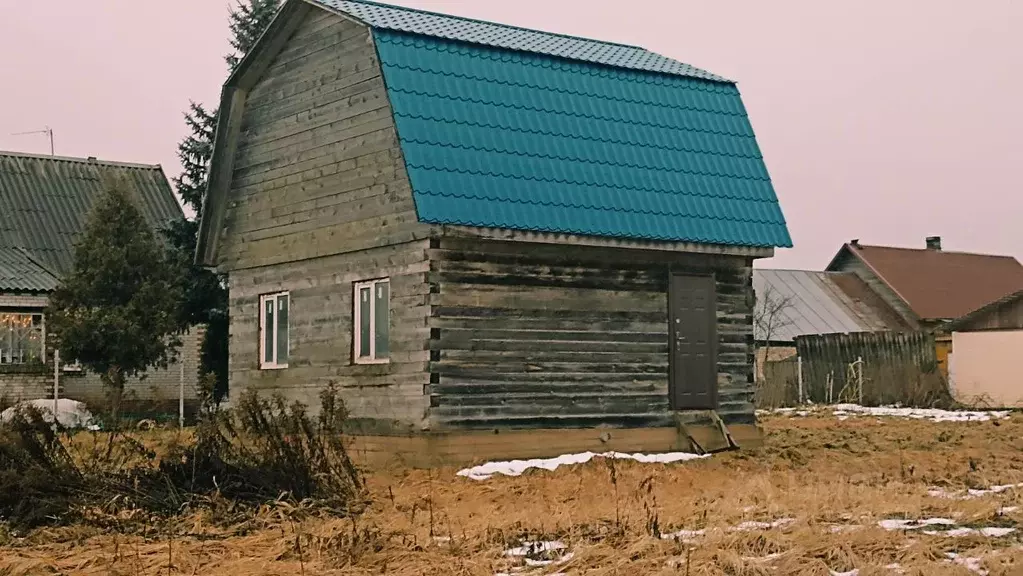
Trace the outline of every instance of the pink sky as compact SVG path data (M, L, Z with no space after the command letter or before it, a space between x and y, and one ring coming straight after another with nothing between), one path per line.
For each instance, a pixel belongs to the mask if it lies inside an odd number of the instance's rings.
M1012 254L1023 261L1023 192L1018 175L1023 162L1023 2L996 0L973 2L941 0L830 2L815 0L679 0L632 0L628 3L593 0L395 0L402 5L637 45L737 80L796 244L760 266L822 269L844 241L923 247L925 235L942 235L945 249ZM221 0L56 0L48 2L0 2L0 80L0 149L47 154L50 146L43 135L11 136L17 132L53 127L57 154L164 165L169 176L177 175L176 144L186 134L182 114L191 98L213 106L226 73L228 1Z

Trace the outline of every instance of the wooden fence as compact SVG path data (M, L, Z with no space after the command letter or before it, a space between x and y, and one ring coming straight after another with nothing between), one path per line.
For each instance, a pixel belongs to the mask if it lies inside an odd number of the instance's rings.
M924 332L901 333L864 333L811 335L796 337L796 346L801 362L801 383L803 400L818 403L854 402L868 405L899 404L914 406L934 406L951 404L951 399L945 379L938 368L934 337Z

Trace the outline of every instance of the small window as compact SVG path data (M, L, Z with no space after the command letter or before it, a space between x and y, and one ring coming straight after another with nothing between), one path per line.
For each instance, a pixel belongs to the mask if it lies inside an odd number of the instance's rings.
M381 279L354 284L354 359L356 363L381 363L388 362L389 354L389 279Z
M289 294L285 292L261 296L260 301L260 368L265 369L278 369L287 367L289 355Z
M0 311L0 364L24 364L45 362L45 331L43 315L38 313L4 312Z

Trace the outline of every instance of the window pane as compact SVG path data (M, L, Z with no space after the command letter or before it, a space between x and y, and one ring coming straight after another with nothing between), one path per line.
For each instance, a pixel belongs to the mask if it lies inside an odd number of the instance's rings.
M262 328L263 332L264 352L264 357L263 359L265 363L273 363L274 355L273 357L274 339L273 335L274 317L274 301L272 298L264 299L263 309L264 307L264 320Z
M288 320L289 316L289 295L285 294L278 297L277 314L277 364L287 364L289 356L289 324Z
M375 317L375 346L376 358L387 358L389 349L388 345L389 327L389 282L378 282L375 287L375 307L374 311Z
M12 313L0 313L0 363L13 363L17 364L33 362L40 362L42 358L43 339L42 315L38 314Z
M371 314L371 287L359 288L359 325L358 329L359 345L359 358L370 358L370 344L371 332L370 328Z

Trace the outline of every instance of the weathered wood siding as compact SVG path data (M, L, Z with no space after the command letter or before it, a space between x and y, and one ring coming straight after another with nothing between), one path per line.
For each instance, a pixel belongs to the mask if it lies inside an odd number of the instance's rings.
M920 320L916 315L900 297L868 267L857 257L847 251L843 251L830 268L831 271L852 272L858 276L899 315L910 328L915 329L920 327Z
M717 282L719 412L728 423L754 422L752 402L752 293L750 260L742 257L550 245L446 237L432 240L430 253L431 316L431 425L435 428L544 428L602 426L672 426L674 416L668 406L668 319L667 296L669 268L679 273L714 271Z
M960 331L1007 330L1018 330L1023 329L1023 296L1001 304L977 316L956 329Z
M382 77L369 29L319 9L310 13L247 96L225 218L225 231L218 257L218 267L227 271L296 261L425 238L429 228L418 222Z
M230 289L230 393L232 397L252 387L265 393L278 392L289 400L298 400L316 409L320 392L329 381L337 382L355 423L368 430L390 433L415 429L423 421L428 403L424 390L429 381L427 369L429 328L427 240L256 269L246 269L232 273ZM390 362L386 364L354 364L352 356L353 320L353 283L383 276L390 277ZM264 370L259 367L259 295L286 290L290 292L289 324L290 346L288 367L280 370Z
M226 228L218 256L218 267L230 275L230 396L251 388L277 393L317 408L320 390L330 380L338 382L356 424L383 431L408 430L422 423L428 402L423 390L428 381L428 300L426 241L430 227L419 223L369 29L319 9L307 16L248 95L242 117L242 128L225 218ZM391 360L388 364L356 365L352 363L353 283L386 276L391 280ZM290 366L281 370L260 370L258 357L259 295L290 290Z

